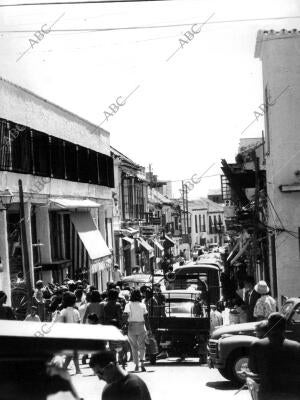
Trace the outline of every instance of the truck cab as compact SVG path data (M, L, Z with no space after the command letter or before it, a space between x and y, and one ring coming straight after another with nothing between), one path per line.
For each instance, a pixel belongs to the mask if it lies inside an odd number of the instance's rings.
M254 341L259 340L256 336L255 330L256 326L260 322L251 322L247 323L223 326L215 329L212 333L209 341L208 350L208 364L210 368L217 368L223 377L235 383L239 384L244 383L245 378L238 372L248 368L249 354L249 350L251 345ZM287 323L286 335L287 339L294 340L300 342L300 298L289 298L281 309L281 313L285 316Z

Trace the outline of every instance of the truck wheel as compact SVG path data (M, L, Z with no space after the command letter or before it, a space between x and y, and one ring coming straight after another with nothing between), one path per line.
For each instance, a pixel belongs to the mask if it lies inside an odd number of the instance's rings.
M248 370L249 356L248 354L241 351L239 352L235 352L229 359L226 368L226 374L228 373L228 379L235 384L241 385L245 383L246 378L242 376L239 372L242 370Z
M150 363L151 365L155 365L156 363L156 354L151 354L150 357Z
M231 375L229 371L228 373L228 369L224 368L224 369L219 368L221 369L218 369L219 372L225 379L230 380L231 380Z

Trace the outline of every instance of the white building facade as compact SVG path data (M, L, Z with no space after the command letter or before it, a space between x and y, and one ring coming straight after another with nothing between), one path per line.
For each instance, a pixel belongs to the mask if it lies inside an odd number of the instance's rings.
M206 199L198 199L200 200L189 201L189 211L191 214L191 244L193 248L196 244L206 246L213 243L221 246L223 243L224 221L224 209L223 205L215 203L210 200Z
M46 282L62 282L64 278L81 279L85 278L102 290L110 276L113 241L112 214L112 189L114 185L113 161L110 156L109 133L85 120L10 82L0 79L0 191L10 190L13 195L12 203L9 208L0 210L0 254L2 265L0 273L0 288L9 293L18 272L22 272L24 265L24 239L21 234L20 223L20 203L18 181L22 181L24 196L25 220L31 282L42 279Z
M269 218L268 225L273 228L273 232L270 236L270 270L272 293L281 301L283 296L299 296L300 290L300 247L299 243L300 227L300 122L300 32L296 30L276 32L272 31L258 32L256 44L255 57L260 59L262 63L264 100L265 140L266 165ZM281 231L275 230L279 227Z

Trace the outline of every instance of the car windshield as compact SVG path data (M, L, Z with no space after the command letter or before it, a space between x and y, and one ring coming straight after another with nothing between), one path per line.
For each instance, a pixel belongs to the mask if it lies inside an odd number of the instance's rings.
M193 309L194 303L195 302L178 300L179 301L174 300L171 301L166 303L166 315L171 317L180 314L180 317L191 317L193 314Z
M288 317L290 313L293 308L294 303L290 302L288 302L284 304L281 310L281 312L284 316L285 317L287 318Z

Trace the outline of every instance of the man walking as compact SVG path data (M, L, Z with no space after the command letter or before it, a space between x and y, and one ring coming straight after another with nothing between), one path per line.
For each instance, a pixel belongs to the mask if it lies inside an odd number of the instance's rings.
M120 282L121 282L123 276L121 272L120 271L119 265L115 264L113 270L112 274L112 278L114 283L117 284Z
M245 296L244 301L247 314L248 318L248 321L251 322L255 320L253 313L257 300L262 296L254 289L255 283L254 278L251 276L247 276L244 280Z
M290 400L299 400L300 386L300 378L299 374L300 368L300 343L285 339L286 319L278 312L270 314L265 328L267 337L253 343L250 349L250 354L249 367L252 372L258 375L260 379L259 400L277 400L281 399Z
M117 364L114 352L104 350L96 354L92 355L90 362L90 366L101 381L103 379L106 383L102 393L102 400L152 400L148 389L144 381L136 375L126 372L121 366Z
M268 318L270 314L271 314L276 311L276 302L274 298L270 295L270 291L268 286L266 282L264 281L259 281L255 287L255 291L259 293L261 296L256 302L253 313L254 318L258 321L260 321Z

